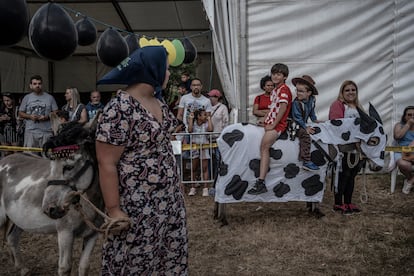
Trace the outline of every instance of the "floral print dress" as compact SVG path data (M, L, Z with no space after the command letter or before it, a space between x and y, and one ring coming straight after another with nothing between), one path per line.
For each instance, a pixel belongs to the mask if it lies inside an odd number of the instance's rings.
M119 187L121 209L126 212L133 222L131 227L117 235L110 235L103 245L102 268L101 275L187 275L188 242L187 238L186 217L183 194L180 189L177 166L170 141L170 136L178 122L165 104L162 104L163 122L161 123L141 106L139 102L125 92L120 92L105 108L97 130L97 140L114 145L126 146L118 165Z

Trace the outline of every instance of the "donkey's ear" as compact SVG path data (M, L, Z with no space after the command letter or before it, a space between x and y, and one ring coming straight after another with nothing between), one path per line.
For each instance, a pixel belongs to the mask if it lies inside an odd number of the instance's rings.
M377 111L374 106L370 103L369 104L369 115L375 119L380 123L383 124L381 119Z

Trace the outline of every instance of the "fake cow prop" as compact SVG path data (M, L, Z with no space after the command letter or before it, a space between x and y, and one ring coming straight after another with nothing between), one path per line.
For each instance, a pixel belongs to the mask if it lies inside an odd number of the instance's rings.
M261 139L264 133L264 128L249 124L234 124L227 127L223 130L217 142L222 158L216 183L216 191L215 200L218 204L216 216L225 221L224 203L249 202L284 202L291 201L322 202L325 188L325 178L329 162L339 164L340 153L337 145L343 145L357 142L361 142L360 147L364 155L376 164L378 168L384 166L384 153L386 142L386 136L383 129L381 120L373 106L369 105L370 116L358 109L361 118L350 118L328 121L318 124L312 124L316 132L311 138L318 145L312 144L311 151L311 160L320 167L320 171L312 172L302 169L302 161L298 161L299 151L299 144L298 139L290 140L287 133L283 133L270 149L270 159L269 170L265 180L268 192L257 195L248 194L247 191L252 188L259 175L260 159L260 147Z
M84 218L98 225L103 222L90 205L73 192L80 191L96 206L102 207L102 201L99 187L95 151L94 127L88 129L76 123L69 123L57 136L48 140L44 146L45 153L52 149L53 160L32 154L22 153L12 154L0 160L0 228L5 229L5 236L15 262L16 267L21 270L21 274L28 273L29 269L25 268L19 252L19 244L20 234L24 231L35 233L57 233L59 250L58 275L71 275L72 258L72 249L75 237L81 237L83 241L83 247L79 267L79 275L86 275L89 265L89 258L99 234L89 228L85 223ZM83 211L83 215L73 207L73 203L79 203Z

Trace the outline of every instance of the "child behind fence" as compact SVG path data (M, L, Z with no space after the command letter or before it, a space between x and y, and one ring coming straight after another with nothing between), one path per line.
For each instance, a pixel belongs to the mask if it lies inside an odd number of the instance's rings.
M199 133L213 132L213 126L210 117L204 109L200 109L190 114L190 118L188 128L188 133L194 133L190 141L192 145L198 145L205 144L209 143L208 135L204 134L196 134ZM192 152L192 173L193 177L192 181L196 181L195 177L199 170L201 175L201 180L205 181L209 179L208 163L210 158L210 149L199 149ZM208 183L204 181L204 186L202 194L204 196L208 196ZM193 197L196 193L196 188L193 182L189 195ZM201 165L201 171L200 168L200 163Z

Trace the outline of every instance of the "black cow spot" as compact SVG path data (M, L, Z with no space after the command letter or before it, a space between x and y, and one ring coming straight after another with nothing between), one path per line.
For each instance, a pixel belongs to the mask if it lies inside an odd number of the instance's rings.
M248 186L248 182L246 181L242 181L239 175L235 175L230 182L226 187L225 190L225 194L228 195L232 195L234 199L239 200L241 199L246 190Z
M233 130L232 132L226 133L223 135L223 139L231 148L236 141L240 141L243 139L244 135L244 133L238 130Z
M355 126L360 125L361 119L358 117L356 117L354 121L354 125L357 125Z
M290 186L282 182L278 183L273 189L275 196L280 198L282 197L289 192L290 192Z
M320 180L320 179L319 175L314 175L306 179L302 182L302 186L305 190L305 195L308 196L312 196L321 191L322 191L323 187L323 183Z
M296 164L292 163L290 163L284 168L285 176L286 178L290 179L296 177L300 170L300 169Z
M341 126L343 122L340 120L332 120L330 121L332 125L337 126Z
M322 133L321 132L321 131L320 127L315 126L314 128L313 126L314 130L314 134Z
M344 141L348 141L350 137L350 131L348 131L346 132L341 134L341 136Z
M365 121L361 123L360 130L363 134L369 134L374 132L378 125L376 121L373 120L368 122Z
M285 132L282 132L280 136L277 138L280 140L286 140L290 137L289 136L287 131L283 131Z
M228 171L228 164L226 164L222 161L221 160L218 170L218 172L220 176L224 176L227 175Z
M385 156L385 152L383 151L381 151L380 155L380 159L384 160Z
M250 123L246 122L242 122L241 124L244 126L248 125Z
M315 151L311 152L311 161L317 165L318 166L322 166L326 164L326 162L324 154L319 150L313 150Z
M260 159L252 159L249 163L249 168L253 171L256 178L258 178L260 174ZM270 166L268 169L268 173L270 170Z
M270 148L269 151L270 157L271 157L276 160L282 159L281 158L283 154L281 150L279 149L276 150L272 148Z
M260 160L258 159L252 159L249 163L249 168L253 171L256 178L258 178L260 174Z
M383 136L384 134L384 130L382 126L379 127L379 131Z

